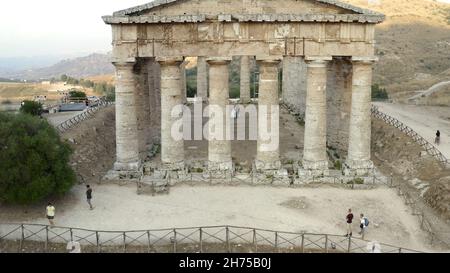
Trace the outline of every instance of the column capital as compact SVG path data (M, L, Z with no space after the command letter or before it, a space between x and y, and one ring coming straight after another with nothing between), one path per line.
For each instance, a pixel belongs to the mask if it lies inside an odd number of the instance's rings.
M136 61L130 62L132 61L113 61L112 64L117 68L115 69L120 68L126 68L131 69L135 67L133 66L135 66L137 62Z
M179 66L184 61L184 57L157 57L156 60L161 65L175 65Z
M206 60L207 63L211 65L225 65L229 64L232 60L232 58L230 57L208 57Z
M379 58L375 56L352 56L351 61L353 62L351 63L356 63L370 65L374 63L379 61Z
M256 56L256 61L260 64L273 65L277 65L281 62L282 58L281 57L267 56Z
M328 62L332 61L332 57L330 56L305 56L305 62L307 63L308 67L326 67L328 63Z

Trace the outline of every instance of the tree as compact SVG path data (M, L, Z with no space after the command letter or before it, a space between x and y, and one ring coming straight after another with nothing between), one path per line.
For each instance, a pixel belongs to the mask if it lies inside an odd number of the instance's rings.
M75 174L68 164L72 149L67 143L62 142L56 130L45 120L25 114L15 114L0 113L0 202L11 204L30 204L38 202L53 195L61 195L67 192L72 187L76 180Z
M386 100L389 99L388 93L387 92L385 88L380 88L378 84L374 84L373 86L372 84L372 99Z
M19 111L25 114L29 114L34 116L38 116L42 114L43 110L42 105L40 102L31 101L27 101L27 100L23 102L21 107Z
M84 99L86 98L86 94L85 92L74 89L69 92L69 95L72 100L73 99Z

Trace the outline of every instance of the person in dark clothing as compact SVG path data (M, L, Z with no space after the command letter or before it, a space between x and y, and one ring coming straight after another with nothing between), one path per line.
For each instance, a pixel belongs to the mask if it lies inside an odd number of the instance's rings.
M440 133L439 129L436 133L435 144L439 145L440 143Z
M92 196L92 190L90 186L91 185L87 185L86 187L87 189L86 194L87 202L89 205L91 210L93 209L92 202L91 204Z
M346 217L347 225L347 232L346 237L351 236L352 236L352 223L354 216L351 209L350 210L349 208L348 213Z

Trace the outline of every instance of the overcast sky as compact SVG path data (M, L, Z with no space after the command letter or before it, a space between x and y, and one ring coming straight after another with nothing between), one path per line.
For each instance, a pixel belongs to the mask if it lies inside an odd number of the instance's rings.
M1 4L0 25L0 57L23 57L47 55L81 54L95 52L105 52L111 49L110 43L111 37L110 27L103 23L100 16L110 14L114 11L150 2L150 0L28 0L4 0ZM450 0L440 0L449 2Z
M86 53L98 51L105 52L110 50L111 35L110 26L105 25L101 19L102 15L110 15L115 11L150 2L149 0L35 0L6 0L1 2L0 25L0 57L23 57L45 55L56 55Z

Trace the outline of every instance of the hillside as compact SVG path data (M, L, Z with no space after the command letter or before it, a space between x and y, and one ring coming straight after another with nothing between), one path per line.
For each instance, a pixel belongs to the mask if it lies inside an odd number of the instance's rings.
M450 4L441 3L431 0L353 0L342 0L349 3L386 14L386 21L379 25L376 32L377 52L381 61L376 65L374 81L386 87L390 93L420 90L424 90L441 81L450 80L450 37Z
M95 53L88 56L60 61L54 65L48 67L36 69L32 69L20 72L1 75L2 77L23 79L30 80L49 79L54 77L59 78L63 74L76 78L85 78L90 76L112 74L114 70L110 60L110 54L99 54Z

